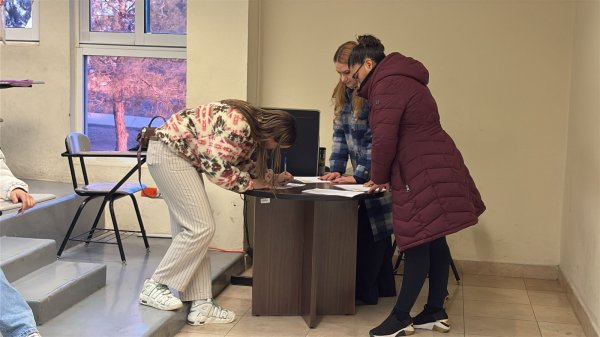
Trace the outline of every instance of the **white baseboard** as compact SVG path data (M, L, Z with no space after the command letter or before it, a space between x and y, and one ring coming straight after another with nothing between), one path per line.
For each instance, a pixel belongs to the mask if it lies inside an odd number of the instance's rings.
M569 283L560 269L559 268L558 280L565 292L582 327L586 337L599 337L600 333L599 328L595 326L578 296L574 292L572 287Z

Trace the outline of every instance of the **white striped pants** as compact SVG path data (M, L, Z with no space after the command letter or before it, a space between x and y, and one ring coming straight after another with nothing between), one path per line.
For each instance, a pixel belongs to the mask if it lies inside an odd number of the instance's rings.
M210 261L207 253L209 244L215 232L215 223L212 212L201 175L188 161L180 157L165 144L161 141L150 141L147 156L148 169L169 209L171 229L173 238L170 246L152 277L153 280L178 290L182 301L188 301L212 298Z

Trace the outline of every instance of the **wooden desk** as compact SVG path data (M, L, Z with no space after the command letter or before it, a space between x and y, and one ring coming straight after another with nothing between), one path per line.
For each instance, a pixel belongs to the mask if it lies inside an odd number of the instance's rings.
M355 266L357 233L358 199L381 197L384 193L365 194L352 198L317 195L302 193L302 190L313 188L329 188L331 184L306 184L306 186L282 190L256 190L247 192L248 212L247 216L249 228L253 228L254 238L252 297L252 315L302 315L310 328L316 327L319 315L355 314Z

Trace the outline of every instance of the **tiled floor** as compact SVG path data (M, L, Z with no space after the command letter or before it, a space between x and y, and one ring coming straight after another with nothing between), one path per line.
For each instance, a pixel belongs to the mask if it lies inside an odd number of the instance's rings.
M446 305L453 330L446 334L422 330L417 330L414 336L467 337L495 336L500 337L560 337L565 336L586 337L567 299L557 281L489 276L463 275L462 285L457 285L451 277L449 285L450 298ZM233 310L238 314L234 323L223 325L210 325L198 327L185 326L175 337L301 337L339 337L368 336L368 331L383 320L388 314L395 302L395 298L383 298L377 306L357 306L357 315L339 316L324 316L316 329L309 329L301 317L259 317L251 315L251 287L229 286L217 299L222 306ZM415 305L413 315L419 311L426 301L427 282ZM398 285L402 278L397 277Z

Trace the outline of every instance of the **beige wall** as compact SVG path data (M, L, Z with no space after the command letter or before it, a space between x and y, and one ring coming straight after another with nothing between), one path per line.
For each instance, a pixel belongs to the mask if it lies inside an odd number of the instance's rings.
M569 282L595 327L596 332L600 332L600 225L600 150L600 63L600 1L595 1L577 2L576 23L574 33L571 85L570 92L571 96L568 132L565 188L564 191L563 222L561 234L561 256L560 267L565 277Z
M0 141L11 168L15 174L25 178L42 178L48 180L64 180L68 178L67 165L59 155L64 149L64 138L70 127L70 91L71 49L69 17L70 9L69 2L65 0L56 1L48 0L40 0L40 21L42 25L39 45L0 45L0 78L9 78L43 80L45 84L26 89L12 89L0 91L1 102L0 107L0 116L4 119L4 123L0 124Z
M188 1L188 34L187 105L191 107L217 100L228 98L248 99L249 82L248 78L249 68L249 56L256 51L249 51L250 38L249 33L250 20L249 15L251 0L224 1L220 0L207 0L205 1ZM204 179L217 225L217 230L212 244L224 248L242 248L243 202L240 195L220 188Z
M325 1L263 0L261 24L261 80L260 103L269 106L316 108L322 111L320 140L331 152L331 106L329 97L337 80L332 61L333 54L338 45L362 33L371 33L383 40L387 51L399 51L422 61L430 69L431 89L438 102L443 125L458 144L489 208L477 226L450 237L450 246L456 259L548 265L558 265L560 250L560 225L565 155L566 125L569 100L569 74L573 16L570 2L560 1Z

